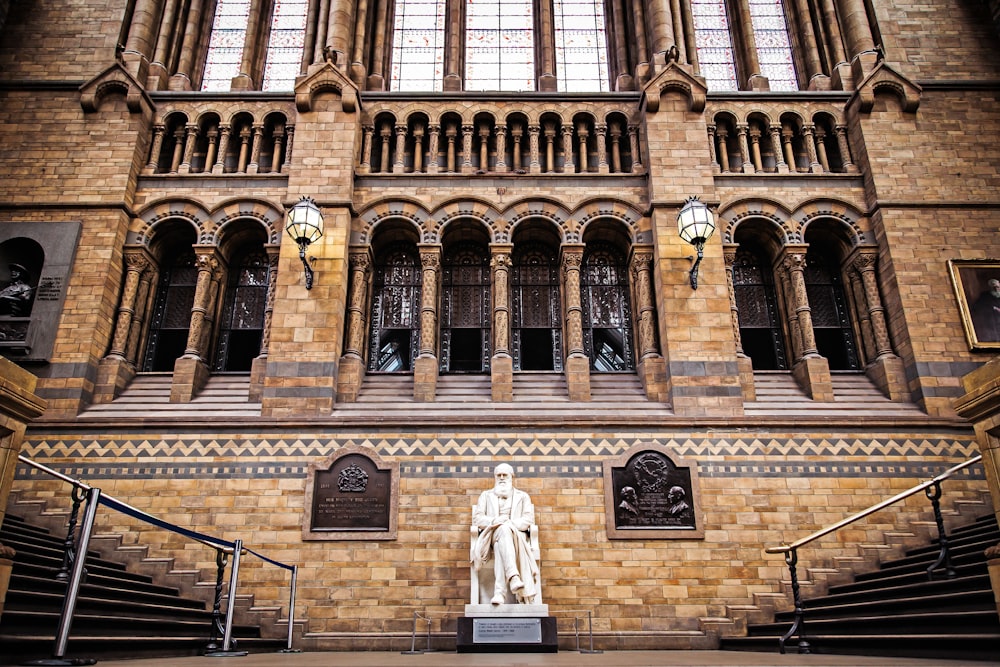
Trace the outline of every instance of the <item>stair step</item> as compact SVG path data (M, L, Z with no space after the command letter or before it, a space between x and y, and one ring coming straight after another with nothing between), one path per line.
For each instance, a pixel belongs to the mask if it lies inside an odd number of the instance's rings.
M814 653L962 660L984 660L995 661L1000 640L1000 632L984 634L927 634L923 635L889 634L866 635L850 634L812 634L807 630L807 639ZM721 650L761 651L778 653L779 648L778 637L723 637L720 643ZM794 637L786 645L786 652L794 653L799 639Z
M852 633L860 635L885 634L923 634L929 632L939 634L1000 633L1000 623L995 606L991 609L951 612L919 612L888 615L872 613L833 618L817 616L807 609L805 623L808 633L829 634L841 634ZM791 627L792 618L782 622L751 624L748 628L748 636L783 634Z

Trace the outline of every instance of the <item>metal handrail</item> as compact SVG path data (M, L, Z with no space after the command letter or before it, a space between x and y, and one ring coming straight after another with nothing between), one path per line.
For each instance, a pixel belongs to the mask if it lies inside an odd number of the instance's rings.
M210 641L208 655L217 656L246 654L231 649L233 615L235 608L235 597L241 555L248 552L262 560L291 572L287 647L281 652L297 652L292 649L292 637L298 566L284 564L266 557L244 546L243 541L238 538L232 542L200 533L163 520L107 495L102 495L102 490L18 454L19 461L73 486L74 505L70 522L67 553L71 550L76 554L65 567L69 581L56 639L53 661L45 661L45 664L94 664L87 659L69 661L64 658L80 585L85 572L84 565L98 506L102 505L157 527L179 534L217 550L218 581L214 611L218 612L221 593L221 583L226 556L233 556L229 585L229 598L224 625L213 615L213 637ZM73 540L75 517L79 503L86 498L86 508L78 540ZM222 651L212 651L216 648L214 636L217 630L221 630L223 635ZM75 490L81 490L84 495L78 498Z
M804 628L805 618L805 607L802 599L796 568L798 561L798 549L857 521L922 491L931 502L938 531L940 550L937 560L925 570L932 580L935 572L943 567L946 577L951 578L956 576L956 571L952 566L949 551L949 543L940 507L941 483L950 478L956 473L982 460L982 456L978 455L949 469L933 478L874 505L834 524L813 533L791 544L765 548L765 554L782 554L789 569L791 589L794 607L794 619L792 625L779 640L779 652L784 654L786 641L797 634L798 638L798 651L801 655L810 653L812 648L805 636Z
M785 553L795 550L872 514L931 487L951 477L959 471L981 461L983 456L978 455L949 469L932 479L917 485L886 500L880 502L847 518L798 540L791 544L766 548L765 552L770 554Z

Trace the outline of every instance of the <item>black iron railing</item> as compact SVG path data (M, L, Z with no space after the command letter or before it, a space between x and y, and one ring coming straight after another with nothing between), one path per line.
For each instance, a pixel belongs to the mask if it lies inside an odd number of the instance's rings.
M794 608L794 618L792 626L779 640L779 651L784 654L786 642L795 635L798 639L798 654L809 654L812 648L805 634L805 611L797 575L798 550L808 544L907 498L923 491L931 502L938 530L940 549L938 559L927 569L928 577L932 580L939 570L943 570L944 575L950 579L957 574L951 564L949 552L949 544L940 507L941 483L953 476L958 472L981 461L983 456L978 455L951 468L932 479L928 480L827 527L813 533L790 544L764 549L767 554L784 554L785 561L789 569Z
M68 476L30 459L20 454L18 460L29 466L71 485L72 505L64 547L63 565L56 577L67 582L52 658L35 662L40 665L67 665L94 664L94 660L77 658L69 659L65 658L69 636L81 584L85 575L85 563L98 507L103 506L162 529L179 534L216 550L217 577L211 627L204 655L215 656L241 655L246 653L236 650L232 633L233 619L241 555L249 554L291 573L288 622L287 645L283 652L294 652L292 646L297 577L297 566L284 564L266 557L246 547L241 539L230 541L191 530L163 520L103 493L100 489ZM226 610L223 618L222 610L225 565L231 559ZM84 513L78 529L77 523L81 506Z

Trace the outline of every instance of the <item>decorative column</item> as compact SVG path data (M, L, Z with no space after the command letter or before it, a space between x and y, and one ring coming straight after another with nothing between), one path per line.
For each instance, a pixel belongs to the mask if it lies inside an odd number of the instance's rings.
M368 21L369 4L368 0L358 0L356 12L355 29L353 40L353 50L349 67L349 76L360 90L366 90L366 79L367 73L364 60L366 32Z
M837 138L838 146L844 170L848 173L857 173L859 168L852 162L849 144L847 140L847 126L839 125L835 127L835 133Z
M211 331L222 265L215 246L194 246L198 273L186 347L183 356L176 360L171 385L170 403L188 402L206 385L209 375L209 369L206 362L207 354L207 344Z
M538 14L536 39L538 43L536 47L539 61L537 89L542 92L556 92L558 88L555 58L556 47L553 14L553 0L540 0L536 5Z
M404 124L395 124L395 160L393 166L393 173L402 174L405 172L405 152L406 138L408 131L408 127Z
M544 173L556 173L555 154L555 135L556 137L555 124L552 122L547 122L544 127L545 147L545 161L543 167Z
M717 153L720 167L722 173L727 173L731 171L729 159L727 143L728 131L724 128L716 128Z
M474 167L472 159L472 147L473 133L475 129L473 125L462 125L462 156L461 173L466 174L474 173Z
M509 166L506 162L506 149L507 129L506 125L500 124L495 127L496 151L495 171L499 173L505 173L509 171Z
M573 126L568 124L562 126L562 144L564 156L563 173L576 173L576 168L573 143Z
M809 0L794 0L795 9L794 13L797 19L795 33L798 37L801 45L801 52L806 71L806 76L809 81L809 90L814 89L814 79L818 77L829 78L824 75L815 33L811 17L811 13Z
M125 279L116 318L114 331L109 353L99 363L93 398L94 403L108 403L114 400L135 376L136 372L134 354L138 347L138 341L132 341L133 337L137 339L141 328L137 312L142 306L140 302L141 289L145 277L154 270L155 263L145 246L127 247L123 258L125 265Z
M458 129L455 125L449 125L446 129L446 139L447 143L446 154L446 172L453 173L456 171L456 140Z
M190 173L191 163L198 131L198 126L195 124L188 124L185 128L185 132L183 154L182 160L178 167L177 172L181 174L186 174Z
M466 22L466 12L464 0L446 0L445 7L446 17L445 21L444 70L443 91L463 91L464 47L464 37ZM376 34L386 34L381 31ZM380 14L387 14L383 10Z
M620 125L617 123L612 123L610 127L611 147L611 173L622 173L621 152L620 142L622 133Z
M783 150L781 138L782 129L780 125L771 125L769 129L772 145L772 151L775 157L777 173L789 173L789 165L783 160Z
M160 154L162 150L162 145L165 128L164 124L155 124L153 130L153 139L149 159L143 173L150 174L155 173Z
M257 174L259 171L259 163L263 140L263 135L264 129L262 125L258 124L252 127L253 137L251 146L250 161L247 167L247 174Z
M738 141L741 155L743 173L755 173L756 169L750 158L748 139L748 133L749 127L745 124L737 124Z
M794 312L798 327L798 334L801 339L801 357L797 359L793 367L793 374L802 388L813 400L828 402L834 400L828 361L818 353L804 276L807 246L801 245L790 245L785 247L781 265L789 277L789 307Z
M267 372L267 362L270 340L277 280L277 272L280 248L280 244L268 244L264 246L268 257L268 288L265 303L263 328L260 347L258 356L254 358L251 364L250 381L248 396L248 402L257 403L262 401L264 385Z
M598 173L606 174L609 173L609 166L607 156L607 124L600 123L595 126L595 137L597 144Z
M390 156L392 129L391 124L387 122L382 125L380 132L381 143L380 150L380 173L390 173L392 169L390 163Z
M815 130L815 143L818 159L824 173L830 173L831 171L825 143L826 133L822 127L817 127Z
M344 353L341 357L337 383L337 396L341 402L356 402L365 374L365 363L363 349L366 329L367 297L369 292L372 273L372 257L370 247L352 247L348 258L350 268L346 336L344 346Z
M414 400L420 402L433 402L435 398L438 370L437 347L438 315L437 310L440 270L441 245L421 243L419 247L422 272L420 331L419 353L414 365Z
M633 246L630 264L630 272L633 288L633 292L636 296L639 359L637 367L637 371L647 396L652 401L664 401L668 399L668 389L666 383L666 365L658 344L656 311L652 275L652 266L654 255L652 246Z
M541 130L539 125L532 124L528 126L529 136L529 172L533 174L540 173L541 169L540 160L539 135Z
M783 127L781 133L784 158L790 172L798 172L792 141L794 134L794 130L790 127Z
M144 82L147 76L149 68L149 61L153 54L154 44L158 30L158 18L160 14L162 0L137 0L133 13L124 50L121 55L126 69L140 82Z
M653 71L654 75L662 70L666 65L666 54L675 44L674 38L673 19L671 13L669 0L653 0L646 5L651 33L651 44Z
M857 247L849 260L850 264L860 277L863 294L871 329L873 342L875 349L875 359L866 366L865 373L886 396L895 401L903 401L910 400L908 385L902 360L894 352L885 313L879 292L877 276L878 247Z
M479 170L483 172L490 172L489 163L489 139L491 132L489 125L484 124L479 127L478 134L480 143L479 146Z
M433 174L438 173L440 169L438 161L439 145L440 125L434 124L428 127L429 136L428 147L427 172Z
M638 139L638 126L630 125L627 130L629 137L631 154L632 160L631 173L641 173L643 169L642 155Z
M744 401L755 401L756 397L752 364L752 360L745 354L742 344L739 322L739 312L735 296L734 275L734 268L738 244L724 244L723 251L728 291L729 295L732 329L737 356L737 365L742 394Z
M759 172L764 171L760 146L761 132L758 128L750 128L749 133L750 141L751 157L755 171Z
M218 152L218 143L220 136L219 130L212 126L206 133L208 142L205 159L202 172L211 172L216 160Z
M233 79L231 89L235 91L242 90L252 90L259 86L260 81L254 82L253 75L260 74L258 66L263 47L263 40L251 38L245 40L239 72ZM265 11L263 0L250 0L250 9L246 26L246 36L260 35Z
M707 127L707 132L709 143L709 148L710 160L712 167L712 171L715 173L721 173L721 164L718 157L717 148L716 126L710 123Z
M239 138L241 142L239 152L237 168L237 173L245 173L247 169L251 138L252 136L250 127L245 127L240 130Z
M413 150L413 164L412 173L424 173L423 148L424 127L421 125L415 125L413 132L414 147Z
M179 167L182 159L185 142L186 128L178 128L173 132L174 143L169 172L174 174L178 173Z
M355 26L355 0L333 0L331 4L328 26L327 44L333 53L333 61L337 68L343 72L347 73L351 54L351 42Z
M281 159L284 136L284 127L278 124L274 129L272 134L273 144L271 164L269 169L271 173L279 173L281 168Z
M286 125L285 130L286 137L285 144L285 153L283 162L281 168L281 173L288 173L291 162L293 147L294 125Z
M806 146L809 163L809 171L812 173L823 173L823 168L818 159L816 148L816 140L814 132L814 126L810 124L805 124L802 128L803 139Z
M565 302L565 316L564 327L568 354L565 366L569 399L573 401L589 401L591 397L590 390L590 364L583 345L581 278L582 259L585 248L584 244L562 244L561 249L561 261Z
M588 162L588 151L587 140L589 135L589 131L585 123L581 122L577 126L577 133L579 160L579 166L578 173L586 173L589 171Z
M521 141L523 134L523 127L519 124L514 124L511 128L511 135L513 140L512 151L512 161L511 170L516 173L524 173L521 146Z
M183 31L183 40L179 49L179 56L176 73L172 76L169 85L170 90L192 90L191 82L194 57L198 52L198 43L202 37L202 20L204 0L193 0L188 8Z
M514 247L510 244L490 244L493 293L493 355L490 368L491 376L492 398L494 402L511 402L513 398L513 361L510 351L509 274L511 266L511 252Z

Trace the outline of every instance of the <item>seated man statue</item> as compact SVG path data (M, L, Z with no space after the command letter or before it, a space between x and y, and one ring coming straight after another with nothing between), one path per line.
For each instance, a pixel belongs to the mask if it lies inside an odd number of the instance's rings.
M534 509L528 494L513 487L514 470L510 465L503 463L496 466L494 472L495 486L481 494L473 512L472 523L480 531L472 546L471 559L476 570L480 569L492 555L494 559L495 585L491 604L500 605L506 603L508 591L522 604L538 604L541 600L539 570L531 551L525 532L534 524Z

